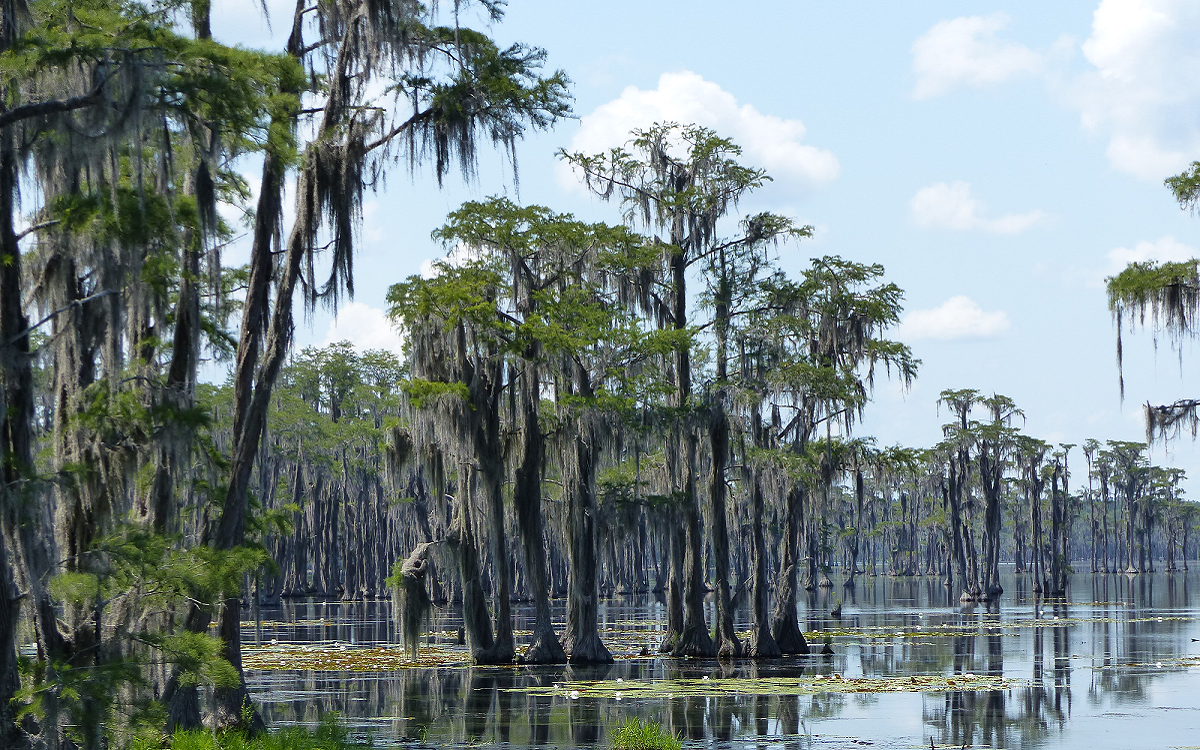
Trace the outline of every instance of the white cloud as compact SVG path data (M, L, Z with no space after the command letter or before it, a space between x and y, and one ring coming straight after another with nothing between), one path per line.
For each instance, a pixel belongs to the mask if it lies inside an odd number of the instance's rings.
M403 340L383 310L371 307L361 302L350 302L340 307L336 317L331 323L321 346L348 340L360 351L368 349L386 349L398 355L402 353Z
M904 316L899 329L899 339L907 341L926 339L948 340L993 337L1009 329L1007 314L1002 310L987 313L977 304L966 296L959 295L950 298L939 307L927 310L914 310Z
M1190 0L1103 0L1094 13L1091 34L1082 47L1083 55L1094 68L1077 81L1073 94L1084 127L1106 131L1109 137L1107 154L1114 167L1144 179L1159 180L1182 169L1190 161L1200 156L1200 49L1195 42L1200 33L1200 4Z
M1200 257L1200 251L1178 241L1172 236L1165 236L1154 242L1145 241L1139 242L1133 249L1122 247L1115 248L1107 253L1110 273L1117 273L1124 269L1129 263L1153 261L1162 262L1180 262Z
M580 127L572 139L569 150L573 152L597 153L626 144L633 128L646 128L656 122L696 123L710 128L741 146L747 164L764 168L775 180L808 188L831 181L839 175L839 162L832 152L802 143L807 129L801 121L763 114L750 104L739 105L736 98L718 85L690 71L661 74L656 90L641 90L633 86L627 87L618 98L601 105L581 120ZM577 181L565 164L560 174L566 184L576 185Z
M1000 12L987 16L961 17L937 23L912 44L912 68L918 78L912 95L917 99L925 99L944 94L961 85L978 87L1002 82L1018 76L1038 73L1044 65L1046 57L1021 44L996 38L997 33L1007 27L1010 18L1005 13Z
M1047 215L1041 209L1019 214L1009 214L993 219L986 218L984 203L972 197L969 183L956 180L953 184L939 183L920 189L909 202L910 212L914 223L921 227L960 230L982 230L1002 234L1017 234L1045 219Z

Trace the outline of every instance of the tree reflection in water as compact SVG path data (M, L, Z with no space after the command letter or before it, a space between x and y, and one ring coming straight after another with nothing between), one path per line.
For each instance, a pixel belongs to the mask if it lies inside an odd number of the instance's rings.
M374 734L380 741L421 745L608 746L610 731L622 720L635 716L656 721L687 741L761 748L821 746L832 736L961 747L1027 748L1071 745L1071 724L1145 704L1151 683L1183 672L1178 659L1200 635L1183 573L1173 577L1075 576L1072 603L1033 597L1018 579L1000 603L960 608L936 579L863 579L847 595L841 620L828 617L832 596L823 591L809 597L802 621L811 630L834 630L835 657L761 661L629 659L608 666L516 668L441 666L376 673L252 672L252 682L271 724L314 723L336 710L355 731ZM288 642L363 644L396 642L386 603L303 603L291 605L264 623L264 638ZM830 692L799 696L755 695L750 687L759 677L829 676L835 672L850 676L889 676L913 674L978 674L1020 679L1021 683L1005 690L914 694L846 694ZM631 699L530 695L528 687L546 688L572 680L654 680L711 678L713 694ZM656 605L632 597L608 602L611 629L628 622L645 629L648 612L660 611ZM906 735L899 728L917 709L925 731ZM1072 683L1083 679L1087 698L1079 705L1073 700ZM722 679L739 679L737 693L720 690ZM453 633L456 621L444 618L433 627Z

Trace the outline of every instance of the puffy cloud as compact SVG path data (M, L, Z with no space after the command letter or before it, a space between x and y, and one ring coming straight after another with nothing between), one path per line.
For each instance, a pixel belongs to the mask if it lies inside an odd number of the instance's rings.
M1020 214L1009 214L993 219L986 218L983 203L972 196L969 183L957 180L953 184L939 183L919 190L910 201L910 211L913 222L922 227L959 230L982 230L1002 234L1020 233L1046 218L1044 211L1036 210Z
M1007 14L1001 12L986 16L961 17L937 23L912 44L912 68L918 78L912 95L919 100L934 97L963 85L978 87L1002 82L1018 76L1037 73L1043 68L1045 57L1021 44L996 38L997 33L1007 27L1009 20Z
M632 86L626 88L619 98L601 105L581 120L580 127L572 139L569 150L573 152L596 153L627 143L632 129L648 127L656 122L696 123L708 127L742 147L746 163L766 169L775 180L808 188L828 182L839 176L839 162L832 152L803 143L806 129L802 121L763 114L750 104L740 104L733 95L694 72L682 72L661 74L656 90L642 90ZM569 184L576 185L577 181L565 164L559 175Z
M1077 81L1073 93L1085 127L1109 132L1107 155L1115 168L1145 179L1159 180L1182 169L1189 161L1200 157L1200 51L1194 41L1200 34L1200 5L1191 0L1103 0L1094 13L1091 34L1082 47L1083 55L1094 68Z
M1180 262L1200 257L1200 251L1178 241L1172 236L1164 236L1155 242L1141 241L1133 248L1117 247L1107 253L1110 273L1118 273L1130 263L1151 261L1164 262Z
M348 340L360 351L370 349L386 349L398 355L402 353L403 340L383 310L355 301L341 306L336 317L330 324L322 345L327 346L333 343Z
M950 298L937 308L911 311L903 317L899 331L899 339L907 341L927 339L950 340L993 337L1007 330L1009 326L1007 315L1003 310L986 312L967 296L959 295Z

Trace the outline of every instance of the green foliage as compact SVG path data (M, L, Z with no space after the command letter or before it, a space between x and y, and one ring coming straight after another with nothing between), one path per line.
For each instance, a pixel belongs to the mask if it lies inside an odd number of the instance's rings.
M248 735L244 732L235 730L214 733L208 730L180 731L170 737L165 747L171 750L357 750L371 745L352 741L336 715L327 715L315 732L302 727L290 727L267 733ZM129 750L158 750L164 746L160 739L153 740L147 739L132 743Z
M1195 211L1200 197L1200 162L1193 162L1184 172L1166 179L1164 183L1172 192L1174 197L1182 209Z
M1127 312L1131 315L1129 323L1144 322L1148 313L1154 324L1163 323L1172 336L1180 337L1190 332L1200 301L1200 261L1194 259L1181 262L1160 262L1152 261L1131 263L1120 273L1106 279L1109 309L1118 319Z
M659 723L634 717L621 724L613 734L613 750L681 750L683 744L679 738L671 734Z
M444 383L426 380L421 378L413 378L403 382L401 386L413 406L418 409L433 405L443 398L454 398L465 402L469 401L469 395L466 384L461 382L449 383Z

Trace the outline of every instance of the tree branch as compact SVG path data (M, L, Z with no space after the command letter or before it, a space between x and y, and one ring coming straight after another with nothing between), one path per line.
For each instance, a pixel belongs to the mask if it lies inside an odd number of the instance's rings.
M60 223L60 220L51 220L36 224L16 234L15 239L18 242L27 236L33 233L56 225Z
M23 105L7 111L0 113L0 128L5 128L18 122L31 118L65 112L97 105L104 101L102 93L105 82L103 78L89 94L62 100L54 100Z
M81 299L75 300L62 307L52 312L36 323L28 327L16 335L5 344L12 345L58 315L72 308L111 294L116 294L116 290L105 290Z

